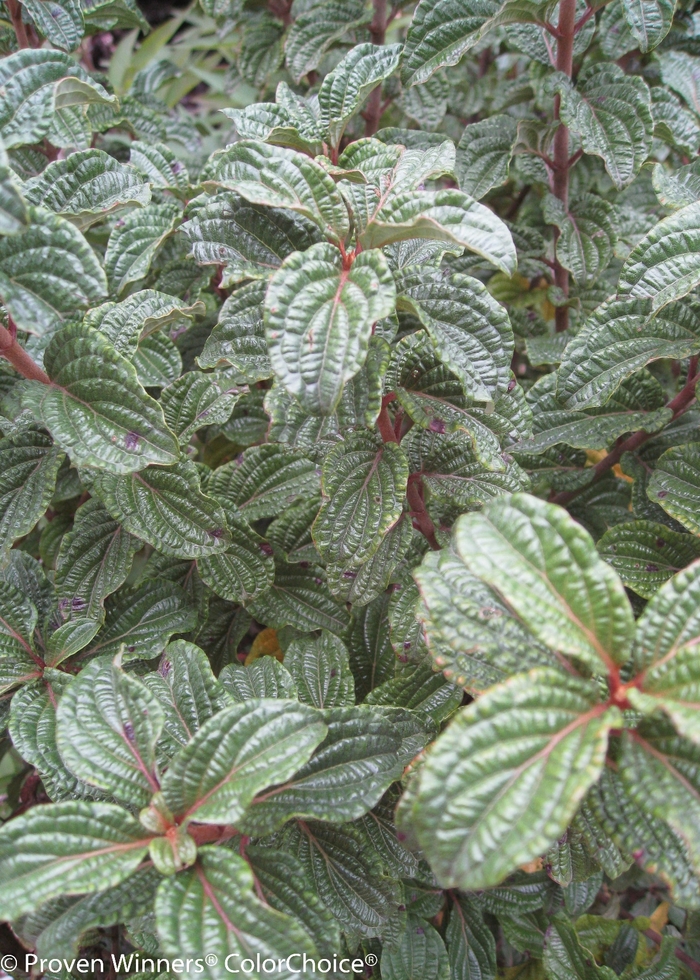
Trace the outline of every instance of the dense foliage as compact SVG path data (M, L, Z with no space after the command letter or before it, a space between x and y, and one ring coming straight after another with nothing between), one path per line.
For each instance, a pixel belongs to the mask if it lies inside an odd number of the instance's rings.
M204 0L150 31L134 0L4 0L0 84L0 717L1 730L0 967L61 980L89 975L157 977L380 977L384 980L667 980L700 975L700 411L695 406L700 340L700 18L684 0L612 0L596 8L575 0L421 0L414 10L355 0Z

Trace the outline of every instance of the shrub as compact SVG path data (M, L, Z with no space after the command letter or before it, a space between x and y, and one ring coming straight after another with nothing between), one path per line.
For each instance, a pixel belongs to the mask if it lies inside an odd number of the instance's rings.
M19 965L58 979L84 974L75 957L88 955L113 976L380 976L385 980L670 980L699 973L700 838L700 451L695 393L700 351L700 27L689 3L617 0L596 9L577 2L422 0L412 13L345 0L254 5L205 1L136 41L146 22L132 0L7 0L1 80L0 339L0 676L6 821L0 830L0 917L11 925L2 940L31 952Z

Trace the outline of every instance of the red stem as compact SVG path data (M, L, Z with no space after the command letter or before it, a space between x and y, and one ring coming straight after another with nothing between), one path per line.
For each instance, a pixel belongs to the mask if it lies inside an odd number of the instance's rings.
M31 46L29 40L27 28L22 19L21 4L16 0L7 0L7 6L8 10L19 48L27 48Z
M50 380L47 374L37 365L26 351L21 347L16 338L16 329L12 320L10 320L11 331L0 325L0 355L4 356L21 375L30 380L35 380L50 385Z
M618 463L624 453L635 451L655 434L641 429L619 443L601 460L593 468L594 474L593 479L583 486L573 490L560 492L551 498L551 502L564 506L577 497L580 493L600 480L604 475ZM695 387L700 377L697 372L698 364L698 355L690 359L687 383L676 396L668 402L666 407L672 410L673 414L669 422L674 420L688 408L695 398Z
M686 952L676 947L675 952L675 957L685 964L687 968L700 977L700 964L689 956ZM663 936L651 928L643 931L645 936L657 945L662 945ZM636 917L626 910L620 910L621 917L632 921Z
M423 487L421 475L417 473L410 475L407 487L407 498L414 527L422 533L433 550L440 550L440 546L436 538L435 527L427 511L423 497Z
M391 421L386 405L383 405L381 409L376 423L383 442L387 443L391 442L398 443L398 439Z
M568 212L569 171L570 167L569 152L569 130L560 120L560 96L556 95L554 109L555 119L560 122L554 137L554 147L553 192ZM570 79L573 72L573 49L576 26L576 0L561 0L557 31L556 70L563 73ZM557 259L555 265L555 283L567 298L569 293L569 273ZM562 332L568 328L569 314L567 306L557 307L555 316L556 332ZM555 245L560 232L555 229Z

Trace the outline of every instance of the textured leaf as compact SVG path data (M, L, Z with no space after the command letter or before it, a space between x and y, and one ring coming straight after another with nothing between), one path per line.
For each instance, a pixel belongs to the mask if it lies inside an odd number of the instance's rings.
M398 44L380 46L364 43L356 45L324 79L319 92L320 122L327 128L331 145L338 146L348 121L357 111L373 89L392 74L398 66L402 46Z
M318 244L301 253L291 254L271 280L265 300L265 328L271 364L277 376L290 393L311 413L329 415L335 410L341 398L343 385L359 371L367 355L369 341L374 323L393 312L395 300L394 282L385 259L378 250L370 249L357 256L348 270L344 267L341 253L330 244Z
M184 194L188 185L188 178L187 167L176 156L172 149L165 144L160 142L152 144L135 140L129 146L129 162L137 171L145 176L152 187L171 190L176 193Z
M6 580L8 576L3 576L4 580L0 580L0 694L5 692L20 684L40 676L42 671L42 661L33 649L33 635L38 619L37 609L26 594L26 589L21 590Z
M223 686L215 677L205 653L197 646L180 639L168 644L164 650L157 670L141 676L141 680L158 702L163 713L163 737L168 740L170 752L187 743L205 722L229 703Z
M357 569L349 569L341 563L327 563L326 570L330 589L334 595L352 603L355 609L365 605L371 601L388 587L396 568L406 555L413 541L415 535L410 518L404 511L396 524L391 527L384 537L377 551Z
M29 208L31 223L26 230L0 239L0 295L19 329L41 336L59 328L68 317L103 298L106 293L106 279L96 256L80 232L66 220L41 209Z
M581 331L567 344L558 374L557 391L559 398L570 407L585 407L603 405L625 379L652 361L662 357L684 358L700 350L700 307L694 302L677 303L654 314L650 299L612 299L600 305L589 318Z
M556 980L611 980L616 974L608 967L599 967L588 950L580 941L575 928L564 916L559 916L549 926L545 934L543 960L548 976Z
M598 542L599 553L619 574L624 584L646 599L652 599L661 585L691 562L700 557L700 544L694 535L677 533L664 525L649 521L636 521L614 526Z
M186 445L197 431L204 426L223 424L228 420L240 392L239 388L227 381L226 377L206 376L192 370L183 375L162 391L160 402L166 423L175 434L181 445Z
M479 201L488 191L505 183L509 175L509 166L516 138L517 128L516 121L509 116L496 114L486 119L466 125L457 149L455 170L461 190Z
M110 302L102 304L88 311L84 319L86 325L101 332L119 353L130 359L136 354L139 340L147 337L169 324L191 325L195 316L205 312L204 302L198 301L190 305L172 295L150 289L135 292L118 303Z
M559 262L571 272L576 282L585 285L594 282L606 268L611 260L616 242L615 225L615 210L609 203L592 194L588 194L569 204L568 210L554 195L548 195L543 202L543 214L547 223L555 225L559 231L556 244L556 252Z
M322 152L323 146L317 119L317 109L312 109L305 101L288 90L287 98L280 102L280 87L287 84L281 81L278 85L278 103L255 103L242 109L224 109L224 113L234 121L239 136L243 139L254 139L280 146L284 146L311 156L316 156Z
M179 450L175 438L165 425L160 407L141 387L129 362L115 351L100 333L82 325L75 324L65 328L50 341L44 356L44 365L52 384L32 381L25 383L21 404L50 429L59 445L64 447L76 464L96 466L115 474L122 474L142 469L152 462L165 464L177 461Z
M329 732L310 760L282 785L270 789L258 796L245 814L243 828L255 836L275 830L292 817L309 818L339 823L360 817L374 806L388 788L401 774L405 765L418 753L425 743L427 736L419 716L402 708L363 705L330 708L323 713Z
M585 792L597 778L604 764L608 729L620 723L620 713L597 702L596 685L543 667L496 685L459 715L438 740L420 772L418 793L412 808L412 820L420 843L443 886L476 889L493 886L519 865L534 858L563 833Z
M82 230L111 214L124 209L148 204L151 196L149 185L130 167L121 164L102 150L91 149L75 152L65 159L51 162L41 174L26 183L25 194L30 203L54 212L66 218ZM54 0L36 0L41 3L48 3Z
M221 364L229 365L235 369L236 380L252 383L270 377L272 373L265 337L263 321L263 304L267 287L265 282L252 282L238 290L226 300L219 313L218 321L198 358L199 365L203 368L215 367Z
M373 436L358 432L333 449L324 460L322 485L323 503L313 526L314 542L320 554L345 568L356 568L373 555L379 548L385 535L401 516L409 468L404 453L396 443L379 444Z
M444 118L449 104L450 88L449 82L444 75L434 75L424 84L414 86L402 92L399 103L404 113L427 131L431 132L438 129Z
M450 916L445 937L450 964L454 980L493 980L496 973L496 950L494 938L484 921L481 909L473 899L466 895L461 895L456 897L450 911Z
M306 633L319 629L327 629L336 634L342 634L348 624L349 618L345 607L331 596L321 568L316 566L302 567L277 561L276 565L275 578L270 590L259 599L248 604L249 611L256 617L276 628L289 625Z
M116 885L134 871L146 853L148 846L143 829L131 815L121 808L110 804L71 801L62 803L39 806L5 824L0 830L0 880L2 887L0 914L6 920L15 918L58 896L97 892Z
M252 529L244 518L229 511L226 516L231 538L229 545L225 552L201 558L198 562L198 570L204 582L218 595L230 601L246 603L257 598L266 592L274 580L274 563L272 559L272 550Z
M244 859L231 852L212 847L200 849L198 866L162 881L156 900L156 919L159 937L164 951L173 958L200 959L204 967L200 975L208 980L223 980L231 974L224 964L234 969L251 955L267 962L291 962L291 967L277 972L281 980L300 980L305 975L300 969L303 956L314 957L317 953L311 938L299 922L262 902L253 892L254 880L252 871ZM213 965L205 965L205 954L215 958Z
M461 706L464 691L448 681L439 673L435 673L429 664L423 663L415 665L407 665L398 670L393 678L374 688L367 696L364 703L408 708L431 718L439 725L443 722Z
M695 155L700 141L700 130L696 122L689 112L683 108L674 94L661 86L655 86L651 88L652 104L652 114L654 121L654 135L669 145L691 155Z
M163 388L175 382L182 372L182 359L176 346L165 333L161 332L141 338L133 358L133 365L139 380L144 387L156 387Z
M513 336L507 313L491 296L483 285L474 278L457 274L447 277L441 272L411 266L397 280L397 309L409 311L418 317L430 336L439 358L461 381L466 394L478 400L490 400L495 394L505 392L510 380L510 363L513 347Z
M115 656L121 650L125 661L138 659L149 660L158 655L173 633L184 633L193 628L196 622L195 610L188 602L188 598L184 590L174 583L166 581L151 581L132 589L120 591L108 605L105 625L89 648L91 653Z
M662 220L632 249L620 273L619 294L634 299L650 299L654 310L658 310L690 293L700 282L700 262L696 248L700 227L700 203L693 203L679 210Z
M602 63L583 70L578 76L575 89L570 84L557 82L561 95L561 119L572 131L581 137L584 150L601 157L612 180L619 189L626 186L639 171L650 151L653 128L650 93L646 83L638 76L627 75L618 65Z
M164 718L159 703L139 679L121 669L119 658L113 662L106 658L99 658L86 666L63 694L57 712L57 743L61 757L70 770L81 779L104 790L116 799L133 806L145 806L158 787L155 760L155 748L163 726Z
M196 467L191 461L184 461L171 468L148 467L140 472L123 476L101 473L95 478L94 491L111 515L123 524L126 530L152 545L162 553L173 557L196 558L225 551L230 541L223 509L210 497L201 493Z
M660 457L648 485L647 492L649 499L657 503L670 515L694 533L700 532L700 446L692 443L669 449Z
M0 441L0 553L4 558L15 540L29 533L47 508L55 489L56 477L64 457L48 436L39 432L29 431L12 438L5 438Z
M200 822L233 824L238 821L255 795L269 785L287 781L309 758L318 744L323 741L327 731L322 714L296 701L253 699L224 709L208 720L174 758L162 781L162 792L169 807L177 815Z
M53 46L68 52L75 50L79 45L85 32L84 19L80 3L76 0L31 0L22 0L22 6L27 10L39 31Z
M639 43L640 50L646 52L656 47L669 32L673 18L675 4L669 0L625 0L623 6L625 17L633 36Z
M267 444L249 448L235 460L218 468L209 481L208 492L227 509L231 507L239 510L246 520L252 521L276 515L309 495L317 496L320 482L320 473L314 463L300 454L280 445Z
M629 654L633 621L631 608L618 576L598 555L590 536L562 510L526 495L497 499L488 504L481 514L466 514L459 519L455 528L455 549L467 568L496 590L541 641L562 652L584 660L595 670L625 661Z
M344 240L349 230L347 209L332 179L319 164L303 155L289 149L243 140L227 148L216 159L216 186L232 190L252 203L275 208L286 208L297 212L316 224L328 239L336 242Z
M394 674L395 660L394 653L390 643L387 612L388 596L380 595L365 607L354 609L353 623L346 637L351 667L355 680L355 690L357 701L362 700L374 687L391 678Z
M110 236L105 255L105 270L112 289L117 295L121 294L127 286L144 278L148 273L155 254L166 239L171 235L180 215L180 209L174 203L169 202L162 204L151 204L118 220Z
M361 26L371 20L371 14L360 0L333 0L333 2L313 5L308 11L302 13L297 17L288 34L285 46L285 56L288 69L297 83L310 72L317 69L324 54L331 45L345 34Z
M387 980L450 980L450 966L443 939L436 929L425 920L417 916L409 914L406 924L397 942L383 947L381 959L381 976Z
M220 673L220 681L229 695L237 702L245 701L256 698L282 698L293 699L297 697L296 688L288 670L274 656L261 656L248 666L228 665Z
M354 680L350 669L347 649L340 639L324 630L318 639L306 638L293 641L285 652L284 665L291 675L300 701L317 708L351 705L355 702Z
M29 224L29 218L26 203L23 196L15 172L10 168L8 156L4 147L0 142L0 234L13 234L21 230Z

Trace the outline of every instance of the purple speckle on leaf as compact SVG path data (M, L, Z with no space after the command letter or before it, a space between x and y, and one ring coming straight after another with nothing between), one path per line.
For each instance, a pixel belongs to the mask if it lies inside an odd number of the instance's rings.
M125 448L129 451L134 451L138 446L140 438L138 434L134 432L128 432L124 439L125 444Z
M444 421L437 418L435 418L430 420L429 427L430 431L438 433L445 433L446 427Z
M128 721L124 723L123 728L124 734L127 740L131 743L133 743L135 739L135 734L134 729L132 723Z

